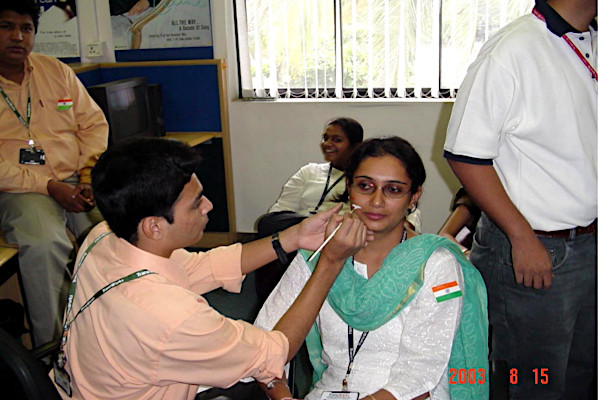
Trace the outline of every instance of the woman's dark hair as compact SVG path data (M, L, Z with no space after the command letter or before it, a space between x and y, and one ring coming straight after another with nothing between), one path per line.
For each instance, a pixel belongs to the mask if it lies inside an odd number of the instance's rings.
M359 122L351 118L344 117L340 117L331 120L326 123L325 127L332 126L339 126L346 135L351 144L352 145L360 143L363 141L363 128Z
M192 175L198 171L201 160L197 151L180 141L161 138L145 138L119 142L112 146L102 155L92 171L92 187L99 210L115 234L133 244L137 243L137 227L143 218L151 216L163 217L171 224L174 220L173 206L184 187L190 180Z
M0 3L0 12L7 11L13 11L21 15L29 15L32 19L35 31L37 33L39 18L39 9L34 0L2 0Z
M419 155L409 142L399 137L394 136L390 137L374 138L369 139L358 145L351 155L344 174L352 184L354 175L360 164L364 159L372 157L381 157L386 155L390 155L402 162L412 182L410 190L414 194L424 182L426 178L426 174L424 165ZM348 192L346 191L339 200L344 202L348 200Z

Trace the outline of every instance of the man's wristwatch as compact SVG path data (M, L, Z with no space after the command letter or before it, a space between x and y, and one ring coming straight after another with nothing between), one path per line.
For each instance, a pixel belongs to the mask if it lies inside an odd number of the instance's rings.
M271 241L273 248L277 255L278 259L283 265L287 265L288 264L288 260L286 252L283 249L279 240L279 232L275 232L271 237Z
M266 384L267 391L268 390L272 390L275 386L275 384L279 382L284 384L287 388L287 383L285 380L277 378L275 378Z

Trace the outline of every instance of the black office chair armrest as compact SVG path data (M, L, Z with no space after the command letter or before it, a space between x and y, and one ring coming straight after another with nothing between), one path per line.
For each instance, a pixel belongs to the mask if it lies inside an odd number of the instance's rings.
M60 339L55 339L55 340L35 348L31 352L34 358L40 360L48 356L57 355L60 348Z
M38 359L34 357L30 351L25 348L14 338L7 333L2 329L0 329L0 387L2 387L2 398L13 399L42 400L60 400L61 398L57 390L48 375L48 371L44 368L44 364Z

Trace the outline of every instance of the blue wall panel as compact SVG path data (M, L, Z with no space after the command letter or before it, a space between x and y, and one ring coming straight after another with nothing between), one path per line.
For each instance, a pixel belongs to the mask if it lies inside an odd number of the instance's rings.
M98 69L91 70L80 73L77 74L77 76L83 84L86 87L95 85L103 83L101 72L101 71L98 67Z
M161 84L163 101L163 113L166 132L221 132L221 123L218 78L218 65L208 64L210 65L162 65L156 66L104 67L97 70L77 74L86 86L132 77L145 76L149 84Z

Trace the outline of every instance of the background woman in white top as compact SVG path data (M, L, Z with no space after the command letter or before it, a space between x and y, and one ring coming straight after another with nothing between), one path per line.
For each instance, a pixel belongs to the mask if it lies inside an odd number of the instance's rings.
M408 211L421 196L425 173L422 161L412 146L403 139L393 137L364 141L353 153L345 173L350 202L361 207L355 211L368 229L374 232L374 240L347 260L331 291L307 340L311 362L316 371L313 389L305 399L316 400L333 398L330 392L343 390L356 393L355 398L383 400L390 399L487 399L487 309L485 287L479 274L463 255L458 247L447 239L428 234L418 235L405 229L404 222ZM264 328L271 328L291 305L312 273L316 261L306 262L312 253L301 250L259 313L255 324ZM268 394L271 399L280 399L291 395L285 385L277 382Z
M326 163L310 163L302 167L286 182L276 203L270 208L268 213L263 216L258 220L257 227L259 237L266 237L298 223L310 215L322 210L328 209L337 204L337 199L341 197L345 189L344 171L349 157L356 146L363 141L363 129L359 122L351 118L339 117L326 122L320 144ZM259 299L264 301L281 277L289 263L277 260L256 271L256 288ZM296 253L287 254L290 261ZM343 211L350 211L345 205Z
M355 147L363 141L363 129L359 122L351 118L341 117L328 121L325 125L320 145L326 163L310 163L302 167L286 182L276 203L270 208L269 212L291 211L306 217L320 210L329 208L334 205L335 199L340 197L345 189L345 183L342 178L349 158Z

